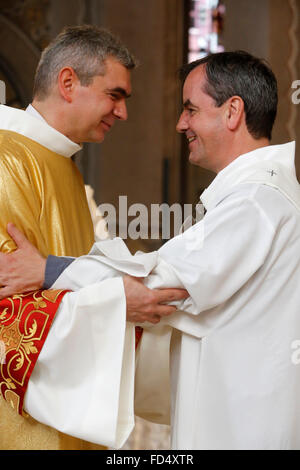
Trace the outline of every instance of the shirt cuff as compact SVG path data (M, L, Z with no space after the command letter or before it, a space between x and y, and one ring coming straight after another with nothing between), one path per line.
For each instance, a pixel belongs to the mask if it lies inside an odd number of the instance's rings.
M49 289L54 283L65 269L75 260L75 258L67 257L61 257L50 255L47 258L45 274L45 278L43 286L43 289Z

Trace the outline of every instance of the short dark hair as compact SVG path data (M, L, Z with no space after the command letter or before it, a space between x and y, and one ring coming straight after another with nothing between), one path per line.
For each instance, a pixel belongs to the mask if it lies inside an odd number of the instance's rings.
M66 26L62 31L48 46L42 53L36 72L35 76L33 96L41 101L47 97L51 88L57 79L58 74L61 68L68 66L72 67L76 73L82 86L87 86L91 84L95 75L105 75L105 60L109 57L113 57L125 67L130 70L136 66L136 60L119 38L114 35L108 30L92 25Z
M201 65L205 65L205 69L207 81L203 91L213 98L218 108L232 96L239 96L244 102L247 128L250 134L256 139L267 137L270 141L273 125L276 117L278 100L277 87L277 81L275 76L271 69L264 60L255 57L244 51L235 51L231 52L223 52L209 55L203 58L183 66L180 71L181 78L185 80L190 72L195 68Z

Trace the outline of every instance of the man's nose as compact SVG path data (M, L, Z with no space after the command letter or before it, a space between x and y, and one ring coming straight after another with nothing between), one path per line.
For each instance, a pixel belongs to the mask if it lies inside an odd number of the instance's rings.
M188 128L187 122L185 116L185 111L183 111L180 116L176 126L176 131L180 133L181 133L185 132Z
M114 116L121 120L127 120L128 116L127 107L125 101L126 100L122 100L117 103L114 109L114 113L113 111Z

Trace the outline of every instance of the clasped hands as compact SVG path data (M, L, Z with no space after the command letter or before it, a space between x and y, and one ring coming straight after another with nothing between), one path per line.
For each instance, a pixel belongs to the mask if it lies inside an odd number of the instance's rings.
M9 254L0 253L0 295L0 299L16 294L38 290L43 287L46 265L46 259L41 254L13 224L9 223L7 226L7 232L14 241L17 247L15 251ZM123 277L124 288L126 299L127 321L139 323L148 322L155 324L159 323L160 319L177 311L175 306L166 305L167 303L184 299L188 297L188 291L181 289L150 289L145 286L142 279L136 278L127 275Z

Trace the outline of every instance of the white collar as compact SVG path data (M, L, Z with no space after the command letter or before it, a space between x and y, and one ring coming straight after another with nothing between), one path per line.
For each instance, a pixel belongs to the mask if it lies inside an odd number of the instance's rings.
M290 142L285 144L268 146L249 152L240 156L233 161L221 171L217 175L211 184L202 194L200 198L207 211L216 206L226 191L232 187L242 182L247 182L247 178L255 169L269 164L271 169L272 164L278 165L293 178L296 179L295 166L295 142Z
M12 131L27 137L54 152L65 157L70 157L83 148L72 141L64 135L49 125L39 113L33 108L26 111L21 110L3 105L0 105L0 129Z
M30 104L29 104L25 111L38 119L44 122L46 122L46 121L42 115Z

